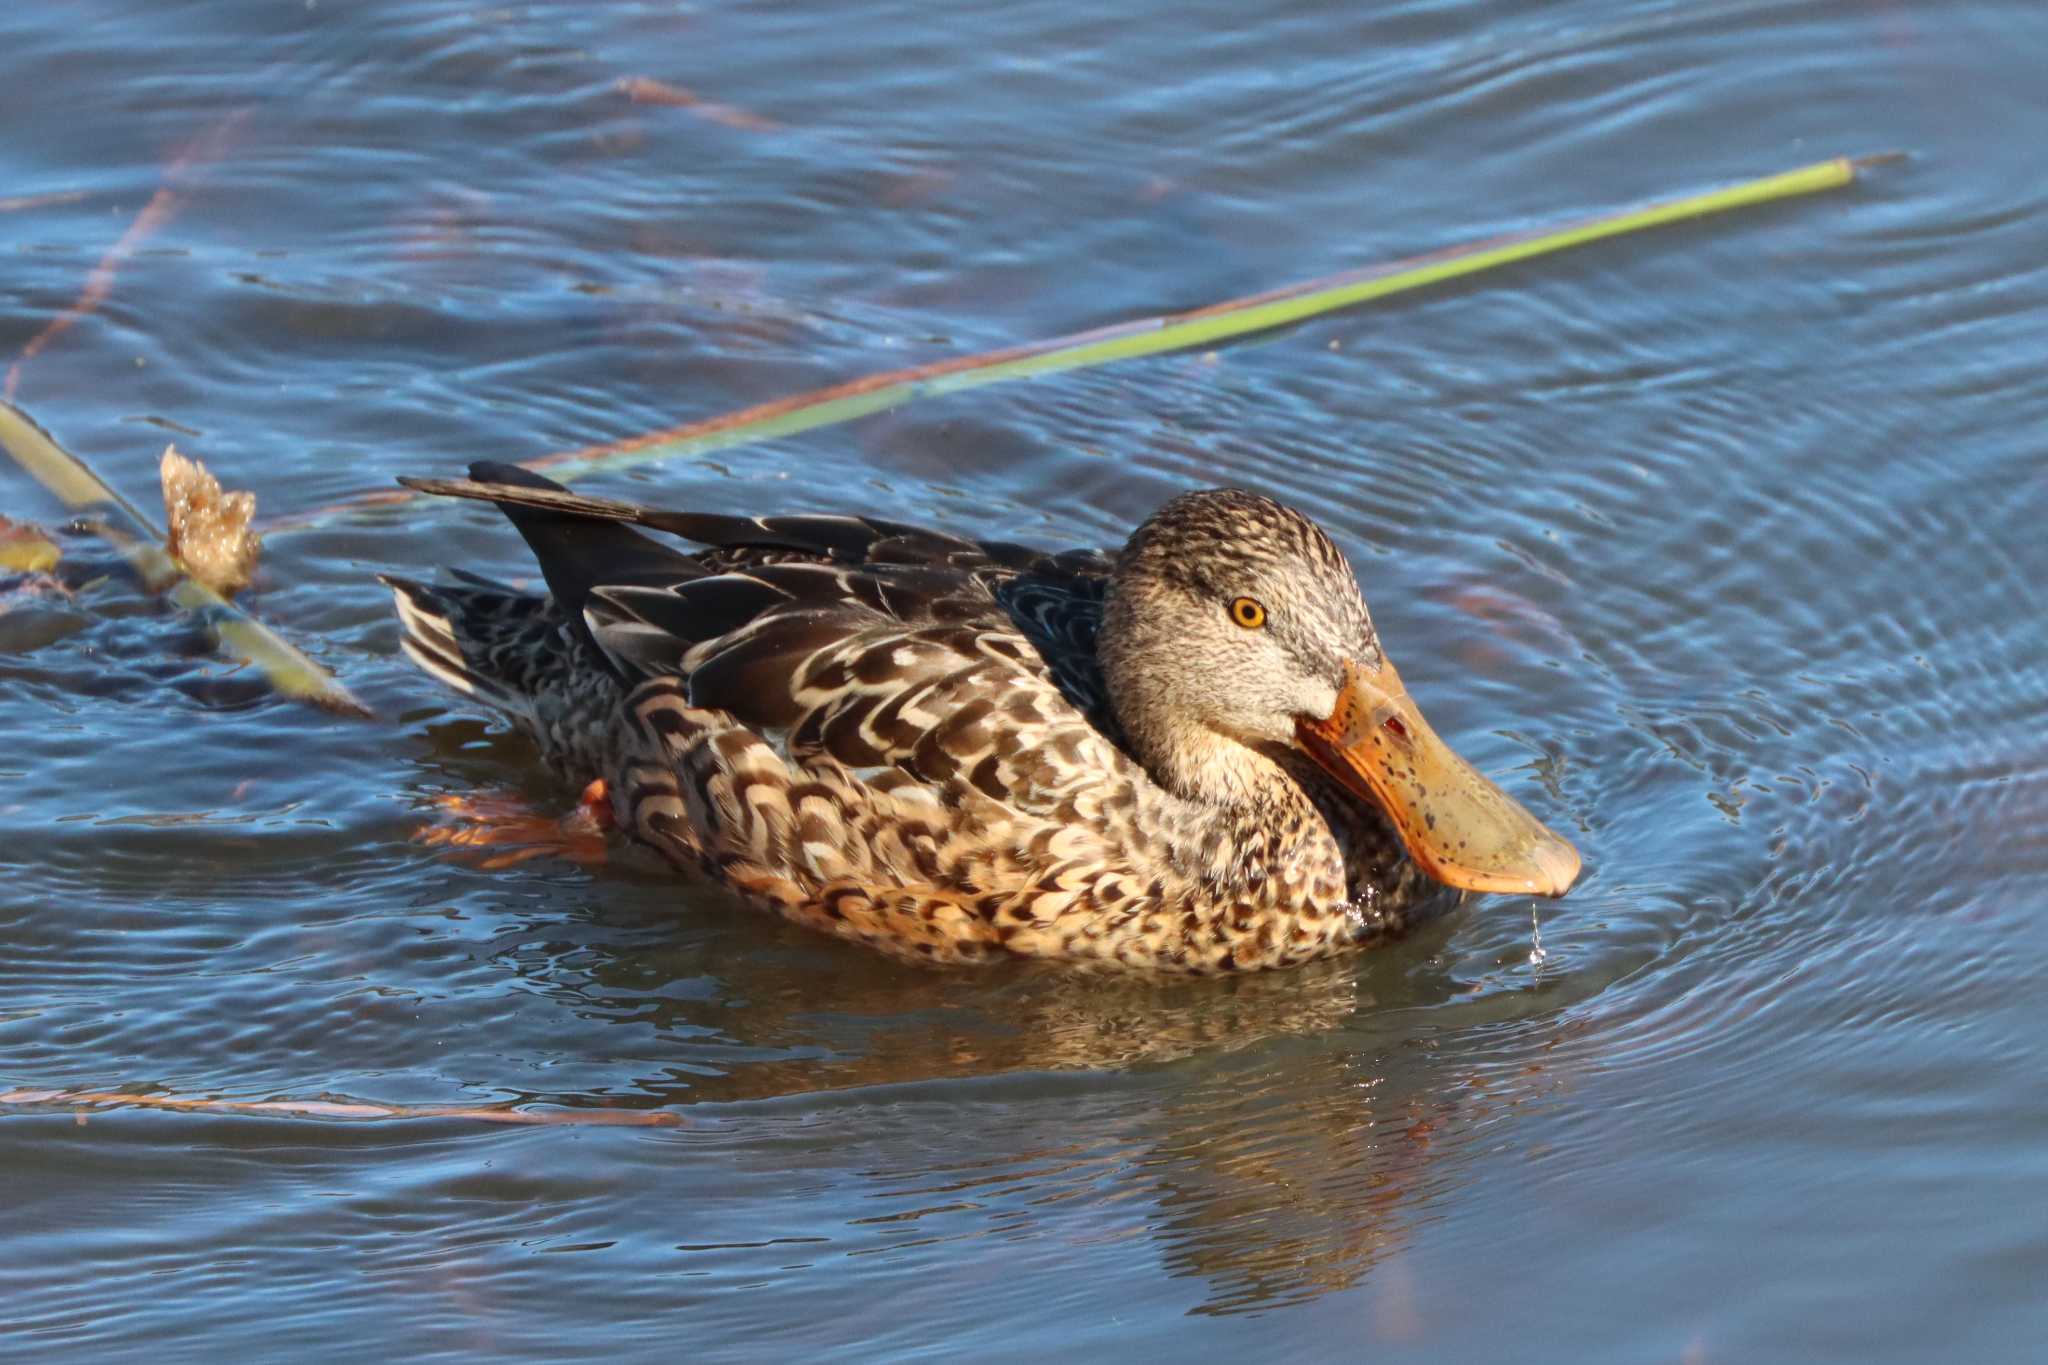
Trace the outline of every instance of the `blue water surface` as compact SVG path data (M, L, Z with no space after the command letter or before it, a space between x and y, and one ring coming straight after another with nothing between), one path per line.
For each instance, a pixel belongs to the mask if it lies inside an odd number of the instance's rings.
M2040 633L2048 571L2048 10L2030 0L1820 0L1311 3L540 3L19 0L0 16L0 357L11 362L84 294L94 304L19 365L14 399L117 487L148 504L168 440L286 519L407 474L571 450L871 373L1168 311L1849 153L1905 152L1839 193L1586 249L1236 344L932 398L838 427L588 479L590 489L717 511L862 510L1046 545L1107 544L1179 488L1244 483L1310 510L1352 556L1391 652L1442 734L1580 844L1590 872L1533 937L1528 900L1482 898L1373 956L1247 980L1166 984L907 969L630 868L466 862L414 837L478 791L565 807L521 740L404 664L377 570L531 575L519 542L489 510L434 504L271 534L249 606L333 669L380 717L350 722L272 696L84 535L65 535L62 584L8 579L0 606L0 1090L662 1115L656 1128L20 1102L0 1106L0 1353L23 1358L1024 1358L1140 1352L1189 1360L2038 1360L2048 1342L2048 1102L2039 1041L2048 1034L2048 675ZM0 513L62 527L63 511L27 478L0 469Z

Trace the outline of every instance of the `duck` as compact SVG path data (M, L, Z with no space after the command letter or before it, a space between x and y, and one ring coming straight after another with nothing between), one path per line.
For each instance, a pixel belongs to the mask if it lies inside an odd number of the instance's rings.
M1448 746L1426 722L1380 642L1353 570L1331 536L1305 514L1256 492L1224 487L1175 495L1134 530L1121 550L1046 550L861 515L736 515L669 509L580 494L515 464L483 461L463 479L401 478L415 492L495 503L530 547L548 591L532 592L458 569L442 584L383 574L395 597L404 654L433 678L502 715L628 839L686 878L712 881L791 922L910 961L959 966L1021 959L1197 976L1284 968L1381 944L1456 892L1561 897L1580 874L1578 851Z

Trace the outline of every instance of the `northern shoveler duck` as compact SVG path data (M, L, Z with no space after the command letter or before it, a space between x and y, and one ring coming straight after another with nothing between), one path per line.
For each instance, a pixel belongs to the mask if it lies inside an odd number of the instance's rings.
M542 598L465 574L451 587L392 578L408 656L438 679L508 715L568 777L601 778L617 825L680 869L711 877L793 921L906 958L958 964L1023 956L1200 974L1280 967L1370 944L1401 928L1437 883L1475 891L1561 896L1580 869L1576 850L1451 751L1429 728L1385 655L1344 555L1311 519L1263 496L1227 488L1176 496L1138 528L1121 552L1048 552L864 517L809 515L751 518L663 510L578 495L514 465L478 463L467 480L402 480L420 491L495 501L533 549L550 591ZM705 546L686 553L633 527Z

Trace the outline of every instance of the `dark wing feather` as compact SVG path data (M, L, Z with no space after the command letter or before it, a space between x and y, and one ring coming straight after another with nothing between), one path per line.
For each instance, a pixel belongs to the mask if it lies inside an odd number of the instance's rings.
M1005 541L975 541L936 530L878 518L822 514L802 514L751 518L659 508L578 494L520 466L496 461L473 462L470 479L429 479L403 475L398 481L407 488L438 495L493 501L517 521L514 508L556 513L581 520L618 522L677 536L715 550L783 551L839 562L874 564L918 564L965 569L1000 569L1022 571L1064 561L1101 559L1099 552L1083 551L1052 555L1032 547Z
M587 521L610 521L667 533L713 549L782 550L839 562L905 563L1021 568L1046 557L1043 552L1006 542L977 542L935 530L877 518L822 514L803 514L752 518L658 508L578 494L518 465L481 460L472 464L469 479L432 479L404 476L398 482L414 491L494 502L517 522L516 508L532 513L552 513Z
M499 505L531 547L552 595L580 640L617 672L617 658L596 640L586 619L585 608L593 590L601 585L643 582L675 582L702 575L705 571L693 558L606 518L597 518L551 506L521 501L499 501ZM566 492L550 481L517 466L489 464L473 467L488 470L507 487L534 493Z
M814 705L799 682L808 663L844 648L849 638L872 620L860 614L829 610L799 610L766 613L740 631L708 642L687 667L686 677L692 705L729 712L755 730L769 735L796 724Z
M1091 555L1079 573L1052 560L1046 568L1018 574L993 585L992 592L1017 629L1043 659L1060 691L1098 727L1111 736L1118 732L1099 665L1096 646L1108 583L1107 557Z
M643 585L604 586L593 590L592 623L603 644L603 632L618 624L652 627L676 643L675 655L665 672L675 673L688 647L738 631L769 610L788 606L796 600L787 592L753 574L731 573L704 576L665 586ZM601 613L606 625L598 626L596 619Z

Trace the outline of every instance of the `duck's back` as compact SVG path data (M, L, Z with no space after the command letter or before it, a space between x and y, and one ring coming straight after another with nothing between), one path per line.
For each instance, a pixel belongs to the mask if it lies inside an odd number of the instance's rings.
M747 518L659 510L582 497L516 466L480 462L469 481L416 482L428 491L495 500L531 545L550 590L545 599L466 574L455 585L431 586L393 577L409 656L437 678L511 715L567 771L604 764L626 696L652 682L662 683L691 708L724 713L799 767L829 763L869 778L890 769L942 792L961 784L1024 810L1059 802L1093 765L1114 764L1119 756L1094 649L1110 562L1100 551L1046 553L1016 544L976 541L880 519L817 515ZM637 525L702 545L692 553L654 540Z

